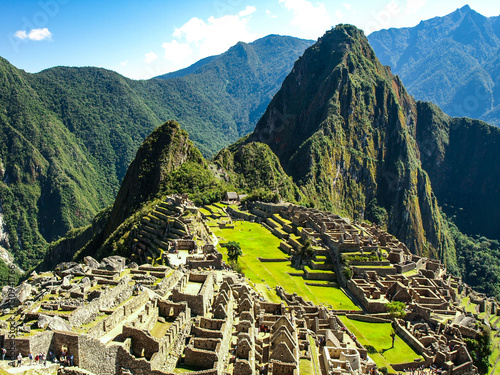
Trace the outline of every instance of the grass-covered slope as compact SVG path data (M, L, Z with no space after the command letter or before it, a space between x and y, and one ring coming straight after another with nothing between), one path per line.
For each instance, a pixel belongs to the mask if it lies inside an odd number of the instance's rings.
M4 60L0 60L0 142L0 197L1 213L4 217L5 225L4 231L8 233L10 250L15 256L15 260L22 268L32 265L42 258L47 242L65 233L68 229L81 226L89 222L101 208L110 202L116 191L117 184L107 178L104 165L86 149L81 140L70 131L56 115L46 107L38 92L31 84L31 76L15 68Z
M122 255L127 255L127 248L116 249L119 243L126 247L126 239L132 226L138 222L140 218L166 195L187 193L193 200L199 204L220 200L227 189L226 184L214 176L200 152L189 138L187 133L176 121L168 121L156 129L144 140L126 174L113 205L98 215L91 226L73 233L68 233L67 237L51 245L49 253L38 269L43 270L58 262L70 260L75 256L91 255L99 257L119 251Z
M274 200L297 201L303 200L303 196L300 191L289 176L284 172L279 160L271 150L268 145L257 142L246 143L242 141L220 151L213 160L215 164L223 174L226 181L240 190L255 194L261 200Z
M270 36L250 44L240 43L225 53L184 73L173 79L138 81L128 79L106 69L57 67L34 74L27 74L0 58L0 204L8 240L1 243L16 256L16 262L23 267L29 267L41 259L48 242L58 238L71 229L81 227L89 223L97 212L112 203L128 167L142 141L156 127L168 119L182 120L183 126L204 155L211 155L251 130L295 60L311 42L290 37Z

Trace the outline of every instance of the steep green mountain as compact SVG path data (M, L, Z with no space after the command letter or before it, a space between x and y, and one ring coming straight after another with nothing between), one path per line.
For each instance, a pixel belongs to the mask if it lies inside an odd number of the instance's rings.
M499 241L476 237L476 228L498 228L498 201L494 200L494 188L499 185L497 139L500 129L477 120L449 117L433 104L415 101L406 91L400 80L378 61L363 32L350 25L340 25L328 32L299 59L268 107L253 133L219 152L214 160L215 167L209 166L176 123L169 122L158 129L143 143L128 171L113 207L101 213L89 227L69 234L67 238L52 245L48 259L59 261L77 251L77 258L89 254L96 256L117 253L127 255L130 251L127 239L134 224L167 193L187 192L199 203L218 199L223 191L236 188L267 199L285 199L334 211L358 219L367 219L385 226L416 253L441 258L449 268L479 290L496 296L500 295L500 280L497 276L500 269ZM480 189L490 201L482 201L476 189ZM477 227L467 226L471 216Z
M271 35L249 44L239 43L224 54L207 59L188 70L177 74L177 78L134 81L104 69L56 67L36 74L29 74L14 67L5 60L0 58L0 172L0 213L5 223L0 229L1 245L8 248L22 267L29 267L41 259L47 244L72 229L88 224L97 213L112 202L139 145L152 130L167 119L180 119L204 155L211 155L251 130L295 60L311 42L294 38Z
M8 236L7 245L15 256L17 263L23 267L33 264L41 259L48 240L63 234L71 227L79 227L89 222L102 207L112 199L116 184L106 178L105 169L92 154L88 152L83 144L61 121L55 114L46 108L30 81L31 76L14 68L4 60L0 60L0 141L1 178L0 187L0 202L4 225L2 229Z
M419 160L419 149L415 139L418 115L416 104L408 94L398 78L393 76L388 69L380 64L362 32L351 26L341 25L328 32L298 60L246 143L265 142L278 157L284 169L299 186L307 199L319 207L343 213L355 218L375 219L376 213L394 235L403 240L412 250L421 254L439 256L447 260L452 268L455 264L454 251L428 177Z
M275 93L277 92L286 75L290 72L294 62L313 41L275 35L270 35L249 44L240 42L215 59L209 58L208 63L204 60L202 66L193 71L188 68L190 75L183 75L183 80L196 86L205 88L205 94L210 100L219 104L232 120L227 129L232 138L236 133L239 138L251 132ZM198 140L195 129L186 128L197 145L205 156L212 155L222 147L212 148L210 154L203 151L202 137ZM233 138L227 144L234 142L237 138ZM156 78L169 77L169 74ZM184 124L185 118L179 118Z
M68 235L59 241L52 244L44 261L36 268L40 270L50 269L51 265L72 259L76 252L81 257L88 254L98 257L119 252L127 256L127 239L132 226L140 220L141 216L166 195L187 193L198 205L222 199L224 193L230 186L214 175L200 152L189 138L187 133L174 121L169 121L154 130L144 141L127 171L113 205L99 214L91 225Z
M437 103L447 115L462 116L481 119L500 127L500 17L484 17L467 5L444 17L437 17L421 22L416 27L384 30L372 33L368 38L377 56L383 64L389 65L394 73L399 75L409 92L418 99Z
M229 170L236 169L224 161L254 145L265 143L277 156L285 172L292 177L303 195L303 202L359 219L366 219L387 226L388 230L402 240L416 253L440 257L453 272L460 273L468 283L492 295L500 295L500 279L496 276L500 268L499 242L478 235L498 239L500 203L498 189L500 184L499 157L500 129L480 121L466 118L451 118L431 103L415 101L406 91L399 78L379 62L362 32L351 25L340 25L327 33L298 60L251 135L219 153L215 161Z

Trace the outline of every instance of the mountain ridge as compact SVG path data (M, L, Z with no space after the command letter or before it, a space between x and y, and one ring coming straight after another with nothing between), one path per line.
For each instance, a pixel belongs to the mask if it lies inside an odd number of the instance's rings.
M252 121L260 116L287 70L310 42L295 38L271 36L269 49L276 46L272 60L268 58L271 53L261 44L259 52L247 44L235 46L250 52L254 57L251 61L233 51L212 61L213 69L203 65L203 72L178 78L161 80L133 81L107 69L88 67L79 68L55 67L35 74L27 73L14 67L6 59L0 59L0 126L3 144L0 148L2 208L5 223L2 231L11 238L2 242L2 246L9 248L20 266L27 268L40 260L49 242L62 236L69 230L87 225L97 213L112 202L138 147L150 132L167 119L180 119L195 143L206 157L234 141L254 127ZM228 90L226 75L234 82Z
M382 63L390 66L394 73L400 75L410 93L420 100L430 101L439 105L445 113L458 117L467 117L480 119L500 127L500 81L499 83L500 59L497 54L500 49L500 26L499 17L485 17L473 10L467 5L445 16L422 21L417 26L409 28L380 30L369 35L368 38L377 55Z

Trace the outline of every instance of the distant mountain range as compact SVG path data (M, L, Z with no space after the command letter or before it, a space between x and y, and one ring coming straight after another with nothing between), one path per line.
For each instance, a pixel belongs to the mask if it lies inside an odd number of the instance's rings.
M210 57L184 70L168 74L160 79L141 81L130 80L114 72L97 68L55 67L33 75L13 67L8 61L0 58L0 212L4 223L0 229L0 246L7 248L15 255L17 263L26 268L40 260L48 243L72 229L88 224L98 211L112 203L127 169L142 141L154 128L170 119L180 120L190 137L206 157L210 156L252 130L295 61L312 42L286 36L270 35L249 44L240 42L221 55Z
M466 282L491 295L500 296L500 246L498 239L500 216L500 153L497 146L500 142L500 129L478 120L449 117L432 103L416 101L410 96L399 78L379 62L362 31L350 25L339 25L325 34L299 58L252 133L220 151L209 165L176 122L166 122L145 140L128 170L113 206L96 217L92 225L53 244L41 270L61 261L91 255L99 258L111 254L130 256L133 229L145 214L168 194L186 192L198 204L219 200L224 191L248 192L250 199L273 201L285 200L332 211L356 220L368 220L384 227L404 242L415 254L442 259L450 271L463 277ZM497 238L492 240L477 235Z
M500 127L500 16L487 18L476 12L467 5L446 16L420 22L417 26L411 28L391 29L378 31L369 35L368 39L381 63L391 67L392 72L399 75L409 92L417 99L433 102L439 105L444 112L452 116L478 118Z

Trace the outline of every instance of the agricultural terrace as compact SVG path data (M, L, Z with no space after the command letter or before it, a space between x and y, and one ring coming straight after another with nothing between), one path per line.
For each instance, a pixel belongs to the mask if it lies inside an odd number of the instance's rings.
M288 256L279 249L280 240L264 227L257 223L242 221L234 221L234 229L219 229L212 220L211 229L221 242L235 241L240 243L243 253L239 261L245 275L256 287L273 301L279 300L274 291L276 286L280 285L289 293L296 293L316 304L331 305L333 309L354 310L360 310L340 288L311 285L306 285L307 280L300 276L293 276L288 273L297 274L303 271L291 267L290 261L276 262L262 262L257 258L281 258L285 260ZM226 256L226 248L220 247L220 252ZM328 282L314 281L314 284L325 284ZM268 291L267 286L271 288L273 292Z
M369 356L374 360L378 367L387 367L390 372L397 372L389 365L392 363L412 362L415 358L421 358L401 337L396 336L394 348L391 348L392 344L392 340L390 335L392 327L390 323L371 323L353 320L350 319L345 316L338 316L346 326L357 338L365 347L372 345L378 353L370 353Z

